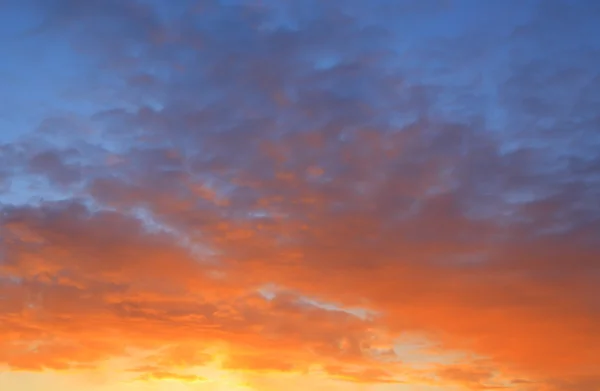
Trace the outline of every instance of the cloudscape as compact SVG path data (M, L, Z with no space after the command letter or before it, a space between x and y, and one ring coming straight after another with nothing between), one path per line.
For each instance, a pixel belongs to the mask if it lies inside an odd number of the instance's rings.
M588 0L0 0L0 389L10 391L323 391L599 391L600 383L600 1Z

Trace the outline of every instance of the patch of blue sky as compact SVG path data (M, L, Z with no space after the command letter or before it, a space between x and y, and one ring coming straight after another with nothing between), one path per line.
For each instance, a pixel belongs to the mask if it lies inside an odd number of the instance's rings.
M4 59L0 64L0 127L0 142L10 142L31 131L46 117L51 113L85 110L85 105L80 101L68 99L69 90L85 79L87 60L76 53L67 41L39 34L34 30L42 22L32 13L21 7L13 8L9 7L0 14L0 43Z
M328 70L333 68L340 64L340 59L338 56L331 54L329 55L325 54L320 56L315 60L315 63L314 68L318 70Z
M349 308L336 304L322 301L299 294L298 299L299 303L315 307L329 311L344 312L364 320L376 315L375 312L362 308ZM263 298L270 301L276 298L279 292L285 291L284 287L282 287L272 284L267 284L259 289L258 292Z
M55 186L51 184L44 178L34 175L19 175L9 179L6 190L0 193L0 204L17 206L34 205L39 205L45 202L67 201L72 199L76 195L69 191L62 191Z
M359 318L365 320L375 315L375 313L366 309L362 308L349 308L342 306L338 304L330 303L303 296L300 298L300 302L306 304L323 309L329 311L339 311L344 312Z
M132 210L129 213L141 221L145 228L150 232L166 234L175 239L178 244L185 249L200 262L207 263L216 262L218 258L214 257L218 254L205 243L201 243L197 238L193 238L184 232L156 219L154 215L148 209L141 207L137 207Z

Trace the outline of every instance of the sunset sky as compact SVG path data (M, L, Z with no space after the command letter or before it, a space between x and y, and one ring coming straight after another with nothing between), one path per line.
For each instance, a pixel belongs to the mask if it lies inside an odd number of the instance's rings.
M600 391L600 0L0 0L0 391Z

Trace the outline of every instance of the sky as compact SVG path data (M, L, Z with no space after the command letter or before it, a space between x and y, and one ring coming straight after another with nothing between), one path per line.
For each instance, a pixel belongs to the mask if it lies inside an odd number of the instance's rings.
M588 0L0 0L0 389L14 391L323 391L599 391L600 383L600 1Z

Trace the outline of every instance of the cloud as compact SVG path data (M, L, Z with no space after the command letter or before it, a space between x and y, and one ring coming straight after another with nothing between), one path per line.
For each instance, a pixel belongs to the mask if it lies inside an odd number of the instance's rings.
M207 379L201 376L196 375L184 374L173 373L160 371L160 369L149 367L136 368L135 371L142 372L147 372L136 379L139 381L147 382L152 381L172 381L190 383L201 382L205 382Z
M414 382L467 389L546 387L550 390L591 390L600 357L598 282L600 216L597 147L598 58L587 48L596 46L590 17L596 9L589 1L571 5L558 1L507 7L473 5L489 26L466 16L467 1L448 8L439 2L343 2L268 2L263 4L185 1L165 8L152 2L61 2L31 2L44 21L33 35L69 41L93 66L92 77L76 89L90 92L86 108L46 120L28 136L0 149L8 180L42 178L63 201L2 204L2 229L0 361L20 370L66 370L129 355L128 349L152 351L139 365L142 380L201 380L184 370L213 363L233 372L309 374L365 384ZM425 369L402 363L393 346L409 333L419 333L435 344ZM464 355L448 362L440 357L456 350ZM368 316L357 316L350 308L360 308ZM271 286L271 298L259 293ZM424 24L408 21L405 12ZM452 23L432 22L444 17Z

